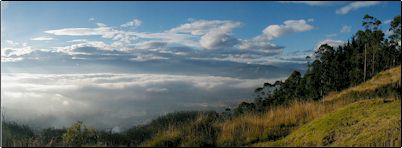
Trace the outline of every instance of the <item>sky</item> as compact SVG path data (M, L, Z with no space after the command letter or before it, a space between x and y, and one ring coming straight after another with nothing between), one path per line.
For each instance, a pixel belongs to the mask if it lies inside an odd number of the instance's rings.
M2 86L1 90L2 106L7 118L40 127L52 126L57 127L67 126L79 119L90 125L101 128L114 127L120 129L148 122L157 116L170 112L182 110L222 110L227 107L234 107L238 102L251 99L255 88L263 85L264 82L272 82L285 79L294 70L305 71L306 65L305 57L312 54L316 48L325 43L336 47L348 41L357 30L361 29L362 18L367 13L383 21L381 28L387 35L390 22L395 15L400 15L400 2L375 1L365 2L284 1L270 2L113 2L5 2L1 1L1 58Z

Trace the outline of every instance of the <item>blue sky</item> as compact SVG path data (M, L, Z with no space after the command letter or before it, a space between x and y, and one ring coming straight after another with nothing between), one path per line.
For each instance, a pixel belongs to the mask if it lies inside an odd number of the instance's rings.
M336 10L348 4L348 2L343 2L311 6L306 4L292 3L264 2L151 2L8 2L3 14L2 21L5 29L2 33L2 41L9 40L24 42L43 47L47 47L49 43L53 44L64 42L63 37L57 37L57 40L45 44L29 40L33 37L44 36L48 35L43 31L54 29L78 27L96 27L95 22L101 22L110 26L118 26L133 19L137 19L142 21L141 26L137 27L134 31L147 32L159 32L170 29L184 23L188 23L188 19L192 18L197 20L201 19L206 20L230 20L239 21L243 23L241 27L234 29L233 33L236 37L246 39L259 35L263 29L269 25L280 24L287 20L294 20L314 18L314 21L310 23L315 28L307 32L287 35L271 41L279 45L285 46L285 51L306 50L313 48L316 43L328 36L326 35L337 33L333 39L346 40L360 27L361 19L364 14L368 13L384 21L392 18L394 15L399 14L400 7L398 2L385 2L377 4L373 6L360 8L343 15L335 14ZM342 26L351 26L351 32L344 33L340 33ZM95 18L95 21L88 21L89 18Z
M361 24L363 16L367 13L377 18L383 22L382 28L386 34L391 19L400 13L400 2L329 2L313 1L311 2L1 2L1 69L4 76L2 80L2 105L8 108L11 117L31 123L49 123L45 126L62 126L79 119L86 119L89 123L99 127L121 126L126 127L133 123L144 122L160 114L177 110L194 109L212 109L217 110L235 105L240 101L250 99L253 89L264 83L286 78L293 70L303 71L306 67L305 56L312 54L315 48L324 43L337 46L347 42L357 30L362 29ZM23 109L18 106L36 104ZM29 113L22 117L20 112ZM99 118L105 123L98 122Z

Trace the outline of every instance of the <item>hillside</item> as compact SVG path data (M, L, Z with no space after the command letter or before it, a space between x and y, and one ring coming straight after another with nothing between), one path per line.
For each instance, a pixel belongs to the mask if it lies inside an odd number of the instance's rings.
M363 100L346 106L312 121L296 130L284 139L273 142L260 143L253 146L401 146L401 137L400 132L401 128L401 104L400 100L385 103L381 100Z
M289 135L282 139L274 141L264 142L253 144L253 146L401 146L401 101L394 98L398 96L398 91L392 88L400 88L401 67L397 67L392 69L382 72L370 80L362 84L345 90L339 93L333 93L326 97L323 104L337 104L336 109L301 126L292 131ZM346 103L355 100L361 100L353 103ZM343 106L339 104L345 104Z
M398 89L400 85L400 67L396 67L380 73L369 81L342 91L337 93L331 93L322 101L295 101L288 105L283 105L272 108L262 114L250 113L224 120L216 120L212 125L208 126L204 123L201 127L196 124L203 119L201 117L194 122L178 126L173 126L168 130L159 132L158 136L144 142L144 146L196 146L205 145L228 146L243 146L247 145L256 146L368 146L372 145L381 146L391 146L400 145L400 136L400 116L401 110L399 96ZM204 136L197 136L198 133Z

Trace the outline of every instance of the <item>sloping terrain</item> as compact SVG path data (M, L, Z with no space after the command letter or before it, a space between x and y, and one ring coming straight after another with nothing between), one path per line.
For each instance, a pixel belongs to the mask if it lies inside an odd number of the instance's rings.
M401 104L400 100L385 103L381 100L376 99L374 100L364 100L346 106L304 125L290 134L290 135L283 139L275 142L259 143L254 146L401 146Z
M278 140L255 143L253 146L401 146L401 101L398 94L400 90L401 67L397 67L380 73L370 80L357 86L345 90L338 93L333 93L327 96L321 104L332 104L340 107L335 107L334 110L327 113L295 129L287 136Z

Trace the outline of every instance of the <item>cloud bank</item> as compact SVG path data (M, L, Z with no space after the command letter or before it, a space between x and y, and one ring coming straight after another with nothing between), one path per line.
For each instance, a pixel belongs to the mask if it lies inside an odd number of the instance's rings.
M1 91L2 105L5 109L6 119L27 123L40 128L52 126L57 127L69 126L73 121L82 120L87 124L95 127L102 128L120 127L125 128L138 124L147 122L160 115L170 112L182 110L215 110L220 111L226 107L230 107L251 96L254 88L268 81L274 81L266 79L239 79L227 77L205 76L168 75L162 74L122 74L104 73L82 74L46 74L2 73L2 87Z

